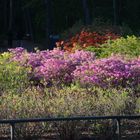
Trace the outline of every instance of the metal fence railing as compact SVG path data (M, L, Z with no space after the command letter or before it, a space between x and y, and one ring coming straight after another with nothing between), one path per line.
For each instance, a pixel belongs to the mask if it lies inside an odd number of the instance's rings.
M42 118L26 119L18 119L4 120L0 120L0 124L9 124L10 126L10 140L14 140L15 138L15 125L21 123L31 123L44 122L48 122L61 121L59 122L66 121L74 121L89 120L116 120L117 122L117 133L118 131L117 138L119 140L121 140L121 120L133 120L140 119L140 116L91 116L89 117L74 117L58 118Z

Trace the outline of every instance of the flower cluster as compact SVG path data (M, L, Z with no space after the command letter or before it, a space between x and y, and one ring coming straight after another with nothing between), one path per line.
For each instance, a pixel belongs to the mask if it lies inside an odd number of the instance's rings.
M25 57L27 53L27 52L24 48L20 47L16 47L18 48L14 48L8 49L11 53L13 57L12 58L13 61L21 62L26 63L24 61L26 57Z
M105 32L107 33L102 34L95 32L82 31L78 34L77 34L71 38L65 41L58 42L57 41L56 46L60 48L61 47L63 46L63 49L67 51L71 52L78 49L84 49L89 46L93 46L98 47L102 44L106 42L106 41L110 39L110 40L117 39L119 36L115 34L110 32Z
M82 51L77 51L74 53L70 54L61 50L60 50L57 48L53 50L49 51L48 50L33 52L29 53L26 51L18 52L14 53L17 49L16 47L14 52L13 50L15 49L10 50L12 49L8 50L12 53L12 60L16 61L25 66L30 66L32 69L32 75L34 75L34 79L44 79L48 84L57 83L57 84L64 83L71 83L73 79L73 75L72 74L76 67L82 65L83 62L93 61L95 58L94 53L86 51L80 50Z
M36 72L35 76L37 76L39 78L45 78L45 80L47 83L48 84L56 83L58 84L63 83L67 84L65 83L70 83L72 81L72 77L71 75L72 71L69 62L68 64L65 60L61 60L52 58L53 59L48 59L41 65L35 68L35 74Z
M140 81L140 61L139 59L128 61L121 57L119 57L111 56L113 57L96 60L92 62L83 64L82 66L77 67L73 74L76 81L78 80L81 84L90 84L104 87L113 86L118 87L116 86L121 86L125 87L128 86L132 86L137 85Z

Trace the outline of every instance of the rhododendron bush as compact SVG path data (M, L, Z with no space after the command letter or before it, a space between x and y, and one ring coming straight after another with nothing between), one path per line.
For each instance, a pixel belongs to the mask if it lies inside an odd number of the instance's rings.
M103 87L114 86L116 87L121 86L125 87L130 86L135 86L139 84L140 82L140 59L130 60L125 60L124 58L116 56L117 57L113 56L112 57L101 59L96 60L92 62L86 63L85 63L81 66L77 67L73 74L76 81L78 80L81 84L90 84L99 86Z
M23 66L27 67L31 67L32 70L31 75L33 76L32 79L45 80L46 84L53 84L51 83L64 84L71 83L73 79L73 72L76 68L76 67L81 65L82 63L87 62L93 61L95 58L94 53L86 51L80 50L82 51L76 51L76 52L72 54L56 49L49 51L48 50L33 52L30 53L25 50L22 48L16 48L14 49L9 49L9 50L12 54L12 61L16 61L20 63Z
M58 42L56 44L57 47L61 48L61 47L65 50L69 52L72 52L76 50L79 50L87 48L89 46L100 47L100 45L105 43L108 40L114 40L120 37L119 36L119 35L114 34L116 33L109 32L101 33L103 34L96 32L82 31L78 34L77 34L71 38L67 40Z
M78 50L73 53L69 53L59 49L55 49L50 51L48 50L33 52L30 53L25 50L22 48L16 48L14 49L9 49L9 50L12 55L12 61L16 61L20 63L21 65L27 67L31 67L31 71L32 79L38 79L39 81L44 80L43 82L47 84L48 85L53 85L54 83L59 85L62 84L69 84L78 82L82 85L93 85L102 87L106 87L111 86L116 87L120 86L125 87L129 86L130 87L138 85L140 82L140 59L138 58L126 60L124 57L118 56L112 56L107 58L99 59L95 59L94 53L86 51L80 50L82 51L78 51Z

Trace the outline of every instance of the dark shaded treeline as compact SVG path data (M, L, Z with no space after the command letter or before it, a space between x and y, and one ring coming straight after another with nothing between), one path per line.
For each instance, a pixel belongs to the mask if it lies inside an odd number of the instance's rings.
M50 35L59 34L80 20L85 24L90 24L94 22L95 18L102 18L106 21L110 20L109 21L116 25L126 24L135 30L140 30L140 1L136 0L130 1L132 0L0 0L0 40L9 39L9 45L12 45L10 40L15 39L20 40L24 38L27 38L33 41L41 41L46 40L45 42L49 47Z

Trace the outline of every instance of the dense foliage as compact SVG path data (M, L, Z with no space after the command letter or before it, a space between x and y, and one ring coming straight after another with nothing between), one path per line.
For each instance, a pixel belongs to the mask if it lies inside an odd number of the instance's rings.
M107 42L98 46L100 49L97 56L97 52L92 50L95 46L88 48L91 51L81 50L76 50L72 52L62 50L58 48L51 50L45 50L41 51L37 49L33 52L29 52L22 47L9 49L9 51L0 54L0 119L25 118L48 117L87 116L118 115L132 115L140 113L140 65L139 51L139 38L133 36L125 38L121 38L114 40L107 40ZM60 139L71 139L71 135L77 140L82 134L81 129L89 128L94 130L93 134L102 134L106 135L110 122L102 122L98 121L94 125L89 122L62 123L48 124L48 123L17 125L17 137L21 139L23 138L31 138L28 136L40 136L51 129L54 132L59 132ZM4 126L0 126L0 134L4 134L8 132L8 128ZM41 126L45 131L39 131ZM108 135L112 135L112 130L110 130Z
M100 54L105 57L111 55L112 53L116 54L120 54L125 55L129 57L138 57L140 54L140 48L139 46L140 42L140 38L135 36L127 36L126 38L122 37L123 38L118 39L115 41L109 42L103 46L107 46L107 49L104 49L102 53Z
M7 44L12 47L12 40L23 40L35 42L42 42L51 50L45 50L41 51L36 48L32 53L21 47L9 49L7 52L0 53L0 119L40 118L53 117L95 116L126 115L140 115L140 38L135 36L129 36L123 37L127 34L131 34L134 30L139 35L140 22L139 13L140 2L136 0L132 2L128 0L121 1L121 0L116 1L116 8L112 0L108 0L107 2L94 0L18 0L0 0L0 45L6 50ZM33 136L37 138L42 135L47 136L55 136L59 139L64 140L79 140L87 134L93 136L98 135L103 137L103 139L112 139L116 132L116 122L108 121L85 121L40 123L16 124L15 134L17 139L29 139ZM9 136L9 126L1 124L0 127L0 139L4 138ZM61 40L55 44L58 47L52 50L57 39ZM123 124L122 130L125 126L123 121L120 122ZM125 133L130 133L127 131L121 131ZM140 126L135 121L136 126ZM41 49L45 48L43 45Z
M86 50L94 52L96 52L96 53L99 58L111 56L113 54L119 54L129 57L138 57L140 54L140 38L135 36L129 36L125 37L122 37L115 40L109 41L111 40L106 41L108 42L100 46L100 48L96 48L93 46L89 46Z
M0 119L25 118L33 118L38 117L36 118L43 117L41 118L50 117L58 117L85 116L89 116L96 115L94 116L105 115L116 115L129 114L138 113L140 106L138 102L137 108L133 108L135 101L130 95L132 90L124 89L120 89L118 90L114 89L110 89L104 90L100 88L94 88L88 89L75 86L69 87L63 87L63 89L54 88L47 89L43 92L35 87L28 88L20 94L14 95L8 93L0 97L0 108L4 111L0 111ZM25 138L29 138L32 136L42 136L46 131L48 135L51 131L56 132L60 135L56 136L62 138L65 140L67 136L70 140L70 135L71 133L76 140L76 134L80 134L82 136L81 128L88 131L89 127L93 134L106 134L106 128L108 128L109 122L97 122L95 124L88 122L81 121L80 123L76 122L72 123L72 122L67 123L63 122L59 123L48 123L50 122L44 123L20 124L16 125L16 135L18 139ZM2 129L5 133L10 129L4 126L0 126L0 134ZM113 132L109 131L110 135Z
M19 65L19 64L15 62L11 62L10 59L10 54L8 53L4 53L0 55L0 95L9 91L12 93L10 94L15 94L15 93L19 94L29 86L29 77L28 79L29 68L23 67Z
M82 85L93 85L103 87L108 87L112 86L116 88L120 86L125 87L129 87L133 88L137 86L139 86L140 78L140 62L139 58L126 58L123 56L118 56L116 55L101 59L96 59L95 55L93 52L83 51L84 50L78 51L78 50L73 53L69 53L59 49L55 49L51 51L46 50L42 51L33 52L29 53L25 49L21 48L17 48L13 49L10 49L11 60L15 62L17 62L23 67L28 67L31 69L28 73L29 76L30 74L30 79L37 84L41 84L44 86L65 85L73 83L79 83Z
M94 62L85 63L81 66L77 67L77 68L74 72L74 74L75 80L79 80L83 85L87 84L96 85L103 87L113 86L116 87L120 86L127 87L133 87L139 85L140 81L140 63L139 59L131 60L126 60L122 57L115 56L107 58L106 58L93 61Z
M35 53L29 53L25 50L22 48L17 48L15 49L10 49L11 54L12 56L12 60L18 62L22 65L24 66L28 66L32 68L32 72L31 75L33 76L32 79L45 80L47 85L53 84L51 83L64 84L71 83L73 79L73 74L72 76L73 71L77 68L75 67L78 66L85 62L94 60L95 58L94 53L90 52L80 51L76 51L75 53L71 54L68 53L60 50L59 49L55 49L51 51L38 51Z
M67 40L59 42L56 43L57 47L62 48L67 51L71 52L78 49L79 50L87 48L89 46L95 46L93 47L98 48L108 40L114 40L120 37L118 36L120 35L118 35L114 33L108 32L97 33L99 32L83 31L85 30L82 31L71 38Z

